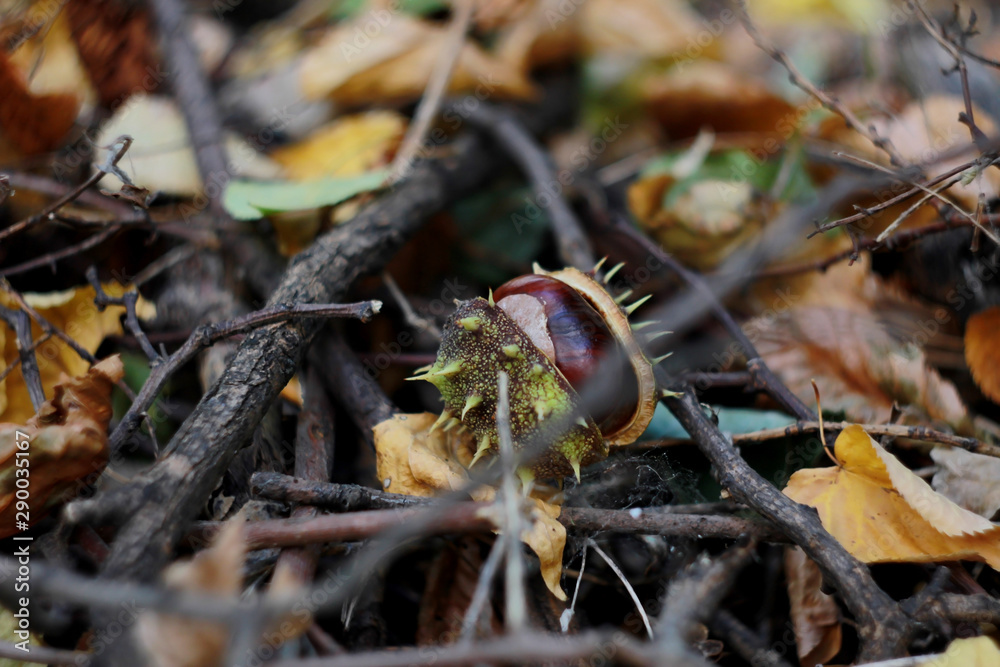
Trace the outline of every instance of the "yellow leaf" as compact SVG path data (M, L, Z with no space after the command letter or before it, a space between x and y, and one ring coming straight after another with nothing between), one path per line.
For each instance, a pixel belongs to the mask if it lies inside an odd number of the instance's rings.
M300 72L303 93L312 100L329 96L339 103L347 105L415 100L422 95L442 49L447 47L446 28L399 14L391 15L387 10L377 9L338 25L304 56ZM461 51L449 84L449 92L476 91L491 97L527 99L534 96L534 88L528 79L514 67L495 58L473 43L467 42Z
M330 176L348 176L361 174L388 163L406 130L407 120L395 111L379 110L342 117L314 131L307 139L271 152L270 157L285 168L286 175L292 180L310 180Z
M113 384L123 376L123 366L117 354L97 364L84 375L56 385L53 398L45 403L36 414L23 424L0 423L0 539L19 532L15 523L19 518L16 505L17 471L22 469L19 453L26 452L30 472L29 523L35 523L46 515L53 506L70 498L83 486L82 480L94 480L107 464L107 429L112 413L110 398Z
M950 643L944 653L930 663L935 667L994 667L1000 663L1000 649L997 644L991 637L985 636L956 639Z
M923 562L961 560L981 561L1000 569L1000 527L973 513L960 507L935 491L877 443L857 424L842 431L835 444L835 454L841 465L835 467L801 470L792 475L784 493L795 501L815 507L825 528L851 553L864 562Z
M23 296L28 304L53 325L64 332L90 353L95 353L105 336L123 333L119 319L126 309L120 306L108 306L102 313L94 303L95 293L93 287L87 286L64 291L40 294L27 292ZM55 337L39 344L36 352L43 388L47 396L64 375L75 377L84 374L90 365L68 345ZM19 367L0 383L0 420L22 424L35 413ZM11 364L18 358L16 335L4 324L0 324L0 342L5 367ZM156 314L153 306L141 298L137 304L137 314L144 319ZM19 309L18 304L10 293L0 287L0 304L12 309ZM103 285L103 289L111 296L120 296L126 289L117 283ZM32 337L37 342L44 332L32 322Z
M475 449L475 443L470 436L458 434L454 427L445 433L441 427L430 431L438 416L431 413L397 414L374 427L377 474L384 489L390 492L426 497L467 487L470 482L466 468ZM520 537L539 557L543 579L551 592L561 600L567 599L560 586L563 553L566 537L565 527L558 521L560 507L553 502L555 491L537 483L532 490L530 499L535 505L530 514L531 522ZM494 501L495 488L482 486L472 492L473 499L482 502ZM493 519L495 513L488 511L483 516Z
M886 20L891 6L884 0L752 0L748 4L753 17L767 24L789 25L808 24L821 27L828 27L832 25L873 33L880 29L885 30Z

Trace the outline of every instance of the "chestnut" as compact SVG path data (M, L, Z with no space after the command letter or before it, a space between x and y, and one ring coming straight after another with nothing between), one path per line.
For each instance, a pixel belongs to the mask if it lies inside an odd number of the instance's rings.
M518 448L531 437L540 437L552 444L521 476L549 478L574 474L579 478L580 468L608 456L609 446L633 443L647 427L662 393L656 388L651 361L644 355L627 318L645 299L624 309L595 278L596 269L588 274L572 268L549 273L536 266L534 273L515 278L491 293L488 299L478 298L459 303L445 325L437 359L422 375L410 379L428 380L440 390L446 407L436 425L449 429L461 424L478 438L476 460L499 447L496 422L497 376L500 370L508 372L512 438ZM561 416L580 412L579 390L591 381L611 351L619 351L629 360L629 367L611 376L597 379L609 399L599 408L567 429L557 429Z

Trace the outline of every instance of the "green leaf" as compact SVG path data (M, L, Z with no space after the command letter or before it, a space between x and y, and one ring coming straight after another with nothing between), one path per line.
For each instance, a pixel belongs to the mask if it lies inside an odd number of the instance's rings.
M344 177L333 177L304 182L235 180L229 183L224 194L224 207L237 220L252 220L273 213L314 209L337 204L363 192L380 189L389 173L388 169L381 169L354 176Z

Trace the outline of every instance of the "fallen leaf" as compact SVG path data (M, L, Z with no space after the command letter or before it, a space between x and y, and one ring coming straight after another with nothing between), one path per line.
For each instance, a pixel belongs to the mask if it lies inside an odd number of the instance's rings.
M469 482L467 468L476 449L475 441L467 434L458 434L456 428L446 432L439 428L429 431L439 416L432 413L398 414L374 427L377 475L384 489L390 492L426 497L437 495L441 491L453 491L468 487ZM562 601L567 599L560 585L563 552L566 538L565 528L558 520L561 510L555 502L555 491L541 484L535 484L529 497L535 506L530 511L531 524L522 532L521 538L539 557L543 579L551 592ZM495 489L484 485L473 490L471 496L475 501L490 502L495 499ZM495 515L489 507L483 515L493 520Z
M163 80L166 73L158 69L153 53L154 44L148 15L145 7L94 0L74 0L66 4L64 11L70 29L70 33L91 81L97 90L99 102L105 107L113 109L137 92L152 93Z
M754 18L767 25L801 26L805 25L842 27L865 32L875 32L882 29L890 8L889 4L884 0L752 0L748 4Z
M0 52L0 90L4 91L0 99L0 128L5 139L21 154L33 155L55 149L60 146L75 121L80 102L76 95L68 93L35 94L31 92L21 71L4 53Z
M842 639L840 610L833 596L821 592L823 578L818 566L798 547L787 547L785 551L784 564L790 607L790 614L796 641L797 653L801 666L808 667L825 663L840 651Z
M80 347L93 354L106 336L123 333L119 319L126 310L121 306L108 306L101 312L94 303L95 290L87 286L63 291L47 293L26 293L22 295L28 305L37 310L43 318L75 340ZM54 337L37 344L36 355L44 391L48 396L64 374L73 377L84 375L90 364L65 342ZM22 424L35 413L19 367L0 382L0 420ZM4 324L0 324L0 346L5 367L11 364L19 357L15 333ZM155 308L141 297L137 303L137 314L142 320L155 316ZM10 292L0 286L0 304L12 309L20 309ZM103 289L111 296L121 296L126 288L117 283L103 284ZM32 322L32 339L39 342L44 332Z
M333 177L303 182L271 181L251 181L237 180L229 183L224 193L224 205L234 218L244 220L257 219L268 213L299 211L338 204L360 193L378 189L384 185L389 171L382 169L355 176Z
M95 143L102 147L113 145L120 135L133 136L133 143L126 156L118 165L133 181L135 185L152 191L191 197L201 194L203 185L185 122L175 102L169 97L139 93L131 96L127 103L118 107L111 119L103 123ZM225 173L212 176L208 187L220 188L236 177L264 179L280 176L280 168L254 149L250 144L227 134L224 140L227 153L231 157ZM109 173L99 181L102 188L119 191L123 183L115 176ZM95 170L104 158L103 153L95 164Z
M935 169L943 173L964 163L968 156L960 156L947 160L939 160L940 156L955 148L966 145L971 141L968 128L959 122L958 116L965 108L963 99L959 96L936 94L910 103L899 113L887 118L881 116L865 119L879 136L889 140L905 161L916 164L935 163ZM842 118L834 116L819 125L819 137L842 144L847 152L885 165L889 164L887 154L875 147L869 139L848 128ZM974 211L981 193L990 199L1000 195L1000 172L994 168L967 172L968 180L963 180L944 191L959 202L970 212ZM997 125L990 115L973 104L976 123L987 136L993 136L997 130Z
M401 14L392 14L386 9L375 9L339 24L304 55L300 72L303 92L308 99L330 98L343 105L411 101L422 96L442 49L447 48L447 28ZM529 80L512 66L494 57L472 42L467 42L460 52L448 88L451 93L479 90L492 98L528 99L534 97L534 88Z
M927 656L935 658L927 663L937 667L994 667L1000 663L1000 648L995 640L988 636L980 636L976 637L955 639L950 643L944 653L936 656Z
M977 385L985 396L995 403L1000 403L1000 349L996 344L996 335L1000 328L1000 307L992 306L972 315L966 323L965 336L965 357L967 365Z
M55 386L53 398L42 405L38 413L23 423L0 423L0 539L19 532L18 525L21 520L34 524L48 514L52 508L72 497L103 470L108 460L107 430L112 414L110 398L113 385L123 376L124 368L118 355L102 360L82 376L68 379ZM24 476L17 474L27 469L30 475L30 494L26 500L27 508L18 508L17 481ZM17 455L27 451L27 457ZM20 463L27 459L27 467Z
M683 51L689 47L692 37L704 31L701 18L688 3L677 0L588 0L579 7L580 17L579 31L588 52L623 54L650 59L662 59ZM567 3L561 2L556 12L547 16L550 24L556 24L559 20L567 18Z
M772 313L751 320L745 328L766 363L792 391L805 402L813 399L811 381L814 377L822 388L824 408L844 412L849 420L865 423L880 423L889 420L894 402L905 407L904 418L911 423L932 420L946 425L958 433L973 435L974 429L966 408L953 384L941 376L927 364L924 354L915 344L894 340L872 312L820 307L792 307L782 312Z
M154 667L214 667L221 662L229 643L229 632L226 624L222 623L152 612L147 612L139 617L138 636ZM190 560L171 564L163 573L164 585L173 590L194 592L234 598L240 591L242 584L242 571L245 555L244 518L239 515L225 524L213 541L212 546L198 553Z
M416 641L417 646L430 646L438 644L453 644L460 636L463 622L473 597L484 561L481 552L482 539L478 536L465 536L445 545L434 561L428 574L424 594L421 599L417 622ZM475 638L502 633L502 625L496 615L492 603L488 601L484 606L477 630L485 625L487 632L478 631L474 633Z
M642 97L650 112L663 126L672 140L696 136L703 128L711 128L716 134L740 133L748 136L749 146L762 148L769 154L775 154L797 129L806 116L802 108L796 108L768 89L766 85L726 64L705 60L699 60L658 76L650 76L643 81Z
M227 624L163 613L149 612L140 616L138 631L140 642L155 667L215 667L222 663L230 645L230 633ZM190 559L173 563L162 573L165 587L177 591L187 591L234 599L242 592L246 545L244 535L245 517L242 512L225 523L213 539L211 545ZM297 606L297 611L277 620L262 633L271 647L277 649L277 644L301 636L312 622L311 614L302 614ZM292 568L278 566L272 575L266 598L273 600L298 595L302 587Z
M842 430L834 446L835 455L840 464L832 467L800 470L793 474L783 492L791 499L816 508L824 527L852 554L864 562L929 562L963 560L981 561L1000 569L1000 527L959 506L933 489L877 443L857 424Z
M1000 510L1000 459L970 452L958 448L936 447L930 451L930 456L939 467L932 480L933 488L962 507L991 520Z
M314 131L307 139L273 151L269 157L284 167L286 176L292 180L306 181L332 176L354 176L388 164L407 128L407 119L395 111L380 110L344 116Z
M27 641L28 650L37 647L45 646L44 642L34 632L30 631L30 617L18 619L14 617L14 612L4 607L0 612L0 640L14 644L18 644ZM13 658L0 658L0 667L33 667L33 663L29 663ZM20 621L29 621L29 629L25 630L20 627ZM29 640L25 640L23 635L18 635L17 632L27 632Z

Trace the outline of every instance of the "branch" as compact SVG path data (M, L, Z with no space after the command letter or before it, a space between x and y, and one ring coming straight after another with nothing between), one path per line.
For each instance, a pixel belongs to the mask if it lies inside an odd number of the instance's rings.
M826 578L838 588L845 602L857 621L862 643L858 660L862 662L904 655L910 636L908 619L897 604L875 584L866 566L853 557L823 527L815 511L791 500L760 476L739 456L734 447L704 414L694 394L689 387L683 387L683 393L678 397L665 398L665 403L716 468L720 484L736 498L775 524L819 565Z

